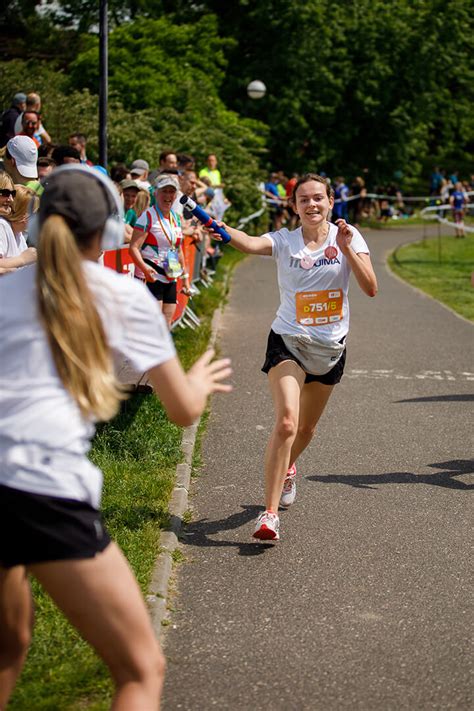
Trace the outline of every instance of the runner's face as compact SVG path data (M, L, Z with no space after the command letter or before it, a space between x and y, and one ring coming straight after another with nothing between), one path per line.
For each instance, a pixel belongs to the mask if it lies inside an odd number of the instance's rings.
M315 181L308 181L300 186L297 191L294 209L299 216L303 226L311 227L312 226L317 226L327 220L329 210L332 209L334 202L333 198L328 198L325 184Z
M156 191L156 198L158 205L160 209L164 214L168 214L176 197L176 189L171 186L168 186Z

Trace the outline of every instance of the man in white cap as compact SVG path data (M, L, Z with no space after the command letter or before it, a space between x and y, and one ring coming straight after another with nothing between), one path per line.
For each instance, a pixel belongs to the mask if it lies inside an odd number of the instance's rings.
M137 184L140 189L145 189L147 190L152 186L148 180L149 168L149 164L144 160L139 159L132 162L130 171L132 178Z
M21 184L32 189L40 196L44 189L38 179L37 165L38 153L36 145L30 137L22 135L18 135L8 141L5 154L4 161L5 170L10 176L15 184Z

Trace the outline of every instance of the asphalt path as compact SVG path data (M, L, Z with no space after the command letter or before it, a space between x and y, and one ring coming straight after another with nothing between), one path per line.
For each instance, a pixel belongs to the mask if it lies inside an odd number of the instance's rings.
M164 642L168 665L163 707L165 711L223 709L227 711L372 710L472 709L472 592L470 528L473 479L474 326L391 275L384 264L387 253L400 243L421 238L421 230L373 230L366 234L379 282L379 293L374 300L364 296L353 280L350 291L351 319L346 373L334 392L312 443L298 462L298 501L281 516L281 540L277 545L257 544L251 537L254 519L262 507L263 453L274 419L265 375L260 372L268 333L278 301L275 264L268 258L248 258L237 267L228 304L223 314L220 341L222 353L233 357L234 389L231 395L215 397L203 447L204 468L192 489L193 521L184 530L181 549L186 561L178 565L173 610Z

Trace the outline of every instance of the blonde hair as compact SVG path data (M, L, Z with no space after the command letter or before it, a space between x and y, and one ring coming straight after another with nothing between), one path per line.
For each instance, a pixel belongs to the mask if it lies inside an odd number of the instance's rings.
M117 413L120 400L125 399L125 395L114 375L112 359L102 322L99 315L82 269L82 258L78 242L63 217L58 215L49 215L41 227L38 243L37 286L40 318L46 330L56 368L64 386L76 401L84 417L107 421ZM85 246L89 240L83 240Z
M6 218L10 223L22 221L28 214L30 205L31 202L31 213L36 212L39 208L39 198L35 191L29 187L18 184L15 185L16 195L14 199L11 213Z
M134 209L138 217L149 207L150 203L150 195L149 191L144 189L140 189L137 195L136 203L135 204Z
M6 188L12 190L14 189L14 184L11 178L8 173L0 171L0 189L2 189Z

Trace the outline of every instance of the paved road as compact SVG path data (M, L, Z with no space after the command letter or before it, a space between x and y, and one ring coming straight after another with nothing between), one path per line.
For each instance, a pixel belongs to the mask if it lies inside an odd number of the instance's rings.
M351 288L352 323L345 376L333 395L315 439L299 462L298 500L290 511L282 514L282 541L276 546L254 544L250 535L262 501L262 464L264 447L273 423L266 378L259 370L277 299L275 268L270 258L248 258L237 269L220 336L223 353L233 356L235 388L229 397L215 397L204 447L204 472L193 488L194 522L187 527L181 548L188 561L179 566L172 622L165 639L168 670L163 710L294 711L469 709L473 708L470 644L472 637L472 580L469 569L470 491L473 487L474 327L387 273L383 256L397 244L419 237L418 231L371 231L368 238L381 289L376 299L365 298L354 283Z

